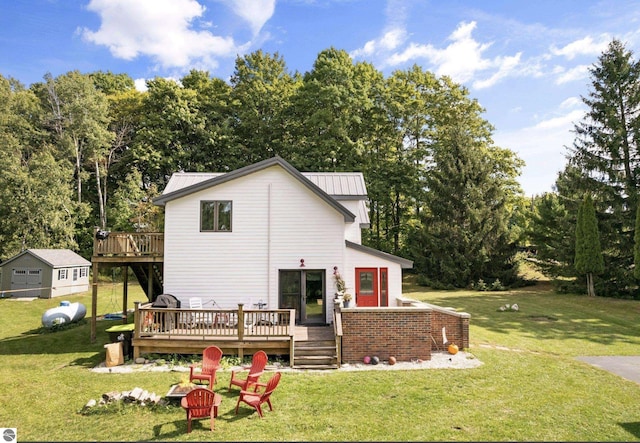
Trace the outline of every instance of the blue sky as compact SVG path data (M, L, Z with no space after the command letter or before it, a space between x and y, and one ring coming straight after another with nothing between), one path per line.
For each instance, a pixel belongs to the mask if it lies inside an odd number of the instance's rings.
M590 82L588 70L613 37L622 40L635 55L640 45L640 2L628 0L579 1L459 0L21 0L0 0L0 75L16 78L26 85L41 81L46 72L56 76L75 69L85 73L100 70L128 74L143 88L144 80L155 76L179 78L193 68L208 70L212 76L228 79L233 72L235 57L258 50L282 55L290 71L309 72L319 52L332 46L348 51L355 61L368 61L385 74L417 64L438 75L448 75L468 89L486 110L484 117L495 127L494 140L499 146L511 149L527 163L519 180L527 196L550 191L558 173L565 165L566 148L573 142L572 126L582 118L585 108L579 97L588 95Z

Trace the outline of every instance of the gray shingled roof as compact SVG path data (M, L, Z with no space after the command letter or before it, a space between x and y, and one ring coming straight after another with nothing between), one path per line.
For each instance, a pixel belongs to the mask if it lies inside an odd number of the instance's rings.
M68 249L28 249L2 263L3 266L23 255L28 254L32 255L54 268L72 266L90 266L92 263L85 259L76 253Z

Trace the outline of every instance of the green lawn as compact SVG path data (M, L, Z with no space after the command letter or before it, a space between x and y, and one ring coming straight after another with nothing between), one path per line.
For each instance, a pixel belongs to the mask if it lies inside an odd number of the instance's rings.
M275 410L260 420L252 409L242 406L238 417L234 413L237 393L226 393L230 372L220 372L217 390L224 396L215 432L208 432L208 420L195 421L193 433L187 435L184 411L176 406L152 409L133 406L109 407L87 415L79 413L86 402L106 392L128 390L137 386L163 395L182 375L176 372L97 374L88 370L104 359L103 344L109 342L105 330L115 322L98 321L98 343L89 344L89 323L54 333L42 333L39 320L46 309L59 304L60 299L23 302L0 299L0 379L0 426L18 428L18 441L167 441L241 441L344 441L640 441L640 385L575 360L580 355L640 355L640 302L557 294L542 286L507 292L429 291L409 285L405 293L412 297L471 313L471 353L485 364L476 369L452 370L285 372L273 399ZM100 289L99 314L121 310L121 288ZM90 313L91 296L87 294L63 298L84 303ZM519 303L520 312L499 312L497 308L506 303ZM133 286L129 291L130 303L144 298Z

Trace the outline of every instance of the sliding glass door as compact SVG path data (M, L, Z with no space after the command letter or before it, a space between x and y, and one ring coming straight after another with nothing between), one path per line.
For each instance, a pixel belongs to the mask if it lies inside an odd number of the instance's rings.
M279 304L282 309L296 309L296 324L326 324L325 296L325 270L280 270L279 277Z

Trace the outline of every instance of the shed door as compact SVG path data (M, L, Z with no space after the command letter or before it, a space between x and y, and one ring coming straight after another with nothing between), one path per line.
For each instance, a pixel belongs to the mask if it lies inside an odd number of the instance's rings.
M24 268L17 268L13 269L12 276L11 289L19 292L13 294L18 297L40 297L40 289L42 286L42 269Z

